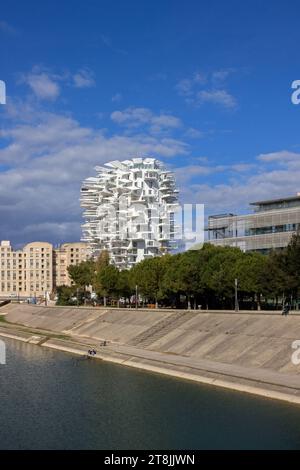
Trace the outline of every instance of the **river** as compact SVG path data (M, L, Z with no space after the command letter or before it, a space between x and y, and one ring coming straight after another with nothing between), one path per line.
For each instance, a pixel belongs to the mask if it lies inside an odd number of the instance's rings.
M95 360L88 360L68 354L12 340L5 340L7 351L7 364L0 366L0 449L190 449L300 449L300 406L287 404L275 401L149 373Z

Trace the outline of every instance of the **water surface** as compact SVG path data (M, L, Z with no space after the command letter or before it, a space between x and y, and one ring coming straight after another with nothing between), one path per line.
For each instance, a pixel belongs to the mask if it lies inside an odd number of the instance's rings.
M94 360L86 360L64 353L12 340L5 340L7 347L7 365L0 365L0 449L218 449L300 449L300 407L236 392L228 391Z

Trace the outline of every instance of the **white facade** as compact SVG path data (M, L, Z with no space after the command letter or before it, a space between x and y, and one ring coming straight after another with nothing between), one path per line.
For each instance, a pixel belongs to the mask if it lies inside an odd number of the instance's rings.
M93 254L97 254L102 250L109 250L111 262L121 269L126 269L143 259L164 254L174 247L175 237L174 212L178 209L177 194L174 175L163 167L162 163L153 158L134 158L130 160L109 162L102 167L96 167L97 176L85 179L81 189L81 206L85 209L83 215L85 222L82 226L83 232L82 240L88 243Z

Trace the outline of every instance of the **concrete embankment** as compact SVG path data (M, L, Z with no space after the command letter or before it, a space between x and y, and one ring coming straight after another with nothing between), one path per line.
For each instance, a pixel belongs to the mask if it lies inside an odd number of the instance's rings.
M45 307L26 305L11 304L0 308L0 313L5 319L0 329L0 334L47 347L85 355L89 347L96 347L97 357L104 360L209 384L247 392L300 404L300 367L291 362L293 340L300 339L300 315L293 314L288 317L282 317L279 313L245 312L236 314L231 312L177 311L139 311L124 309L74 308L70 307ZM104 347L98 345L104 339L109 344Z

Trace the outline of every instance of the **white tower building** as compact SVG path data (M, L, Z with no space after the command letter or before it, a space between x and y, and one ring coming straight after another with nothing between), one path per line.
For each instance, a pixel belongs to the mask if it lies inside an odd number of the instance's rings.
M109 162L102 167L96 167L97 176L85 179L81 189L81 205L84 209L83 216L86 222L82 225L83 233L82 240L88 243L92 253L96 255L102 250L107 250L110 254L111 262L121 269L127 269L143 259L164 254L176 246L174 217L178 204L174 174L163 167L162 163L153 158L134 158L130 160Z

